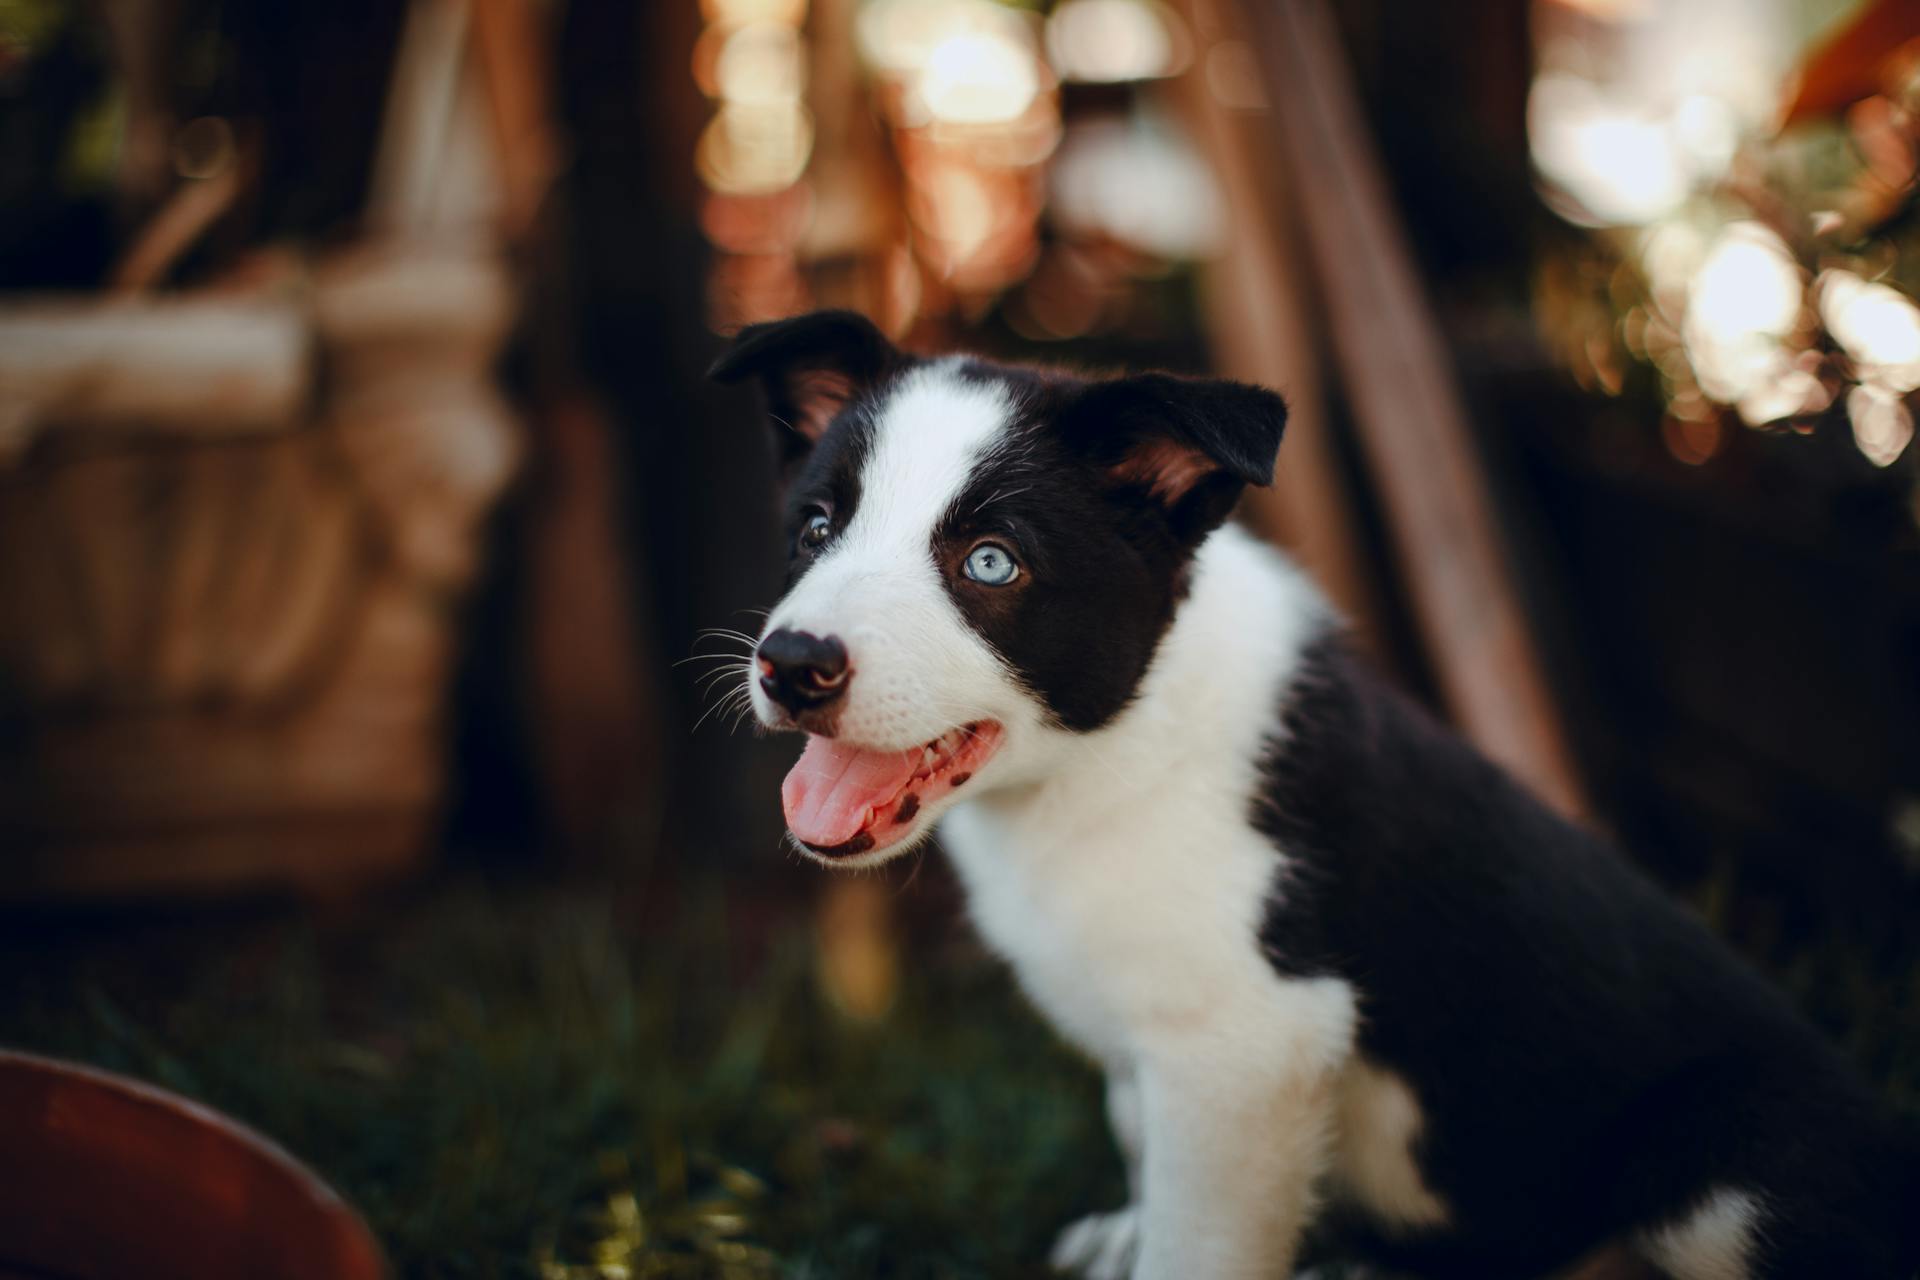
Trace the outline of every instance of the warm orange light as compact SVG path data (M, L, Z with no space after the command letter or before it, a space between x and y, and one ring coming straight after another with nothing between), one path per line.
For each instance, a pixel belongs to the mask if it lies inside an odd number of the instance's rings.
M1020 293L1021 311L1015 316L1029 321L1033 337L1054 340L1081 337L1098 327L1113 287L1094 266L1091 255L1061 246L1048 252Z
M812 305L812 298L795 260L791 254L748 255L723 255L715 263L709 285L709 317L715 328L724 330L798 313Z
M748 106L775 106L799 101L805 88L806 70L800 36L793 27L776 23L754 23L729 32L717 55L714 68L715 91L728 102Z
M1189 59L1188 41L1176 15L1151 0L1066 0L1054 10L1046 25L1046 52L1056 72L1065 80L1099 83L1116 83L1153 79L1178 73Z
M1676 460L1691 466L1703 465L1719 453L1725 442L1725 429L1720 418L1715 415L1702 418L1669 417L1662 424L1662 438L1669 452Z
M812 194L805 182L768 195L710 195L702 206L700 222L707 239L717 248L731 253L762 254L791 252L800 242L806 231L812 208Z
M800 105L756 106L726 104L708 125L697 145L696 162L703 180L711 190L724 195L763 195L781 191L797 182L804 172L812 149L813 133L811 115Z
M1001 215L985 175L967 166L955 164L928 164L912 176L913 188L909 198L909 210L917 226L939 243L950 261L962 261L979 249L993 234Z
M721 27L741 26L756 23L775 23L797 28L805 21L808 8L807 0L702 0L701 7L702 15L709 24Z

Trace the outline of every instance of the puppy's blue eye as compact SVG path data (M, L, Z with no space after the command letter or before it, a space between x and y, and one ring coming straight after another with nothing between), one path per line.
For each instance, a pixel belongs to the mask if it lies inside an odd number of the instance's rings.
M817 512L807 518L801 529L799 540L801 547L814 550L826 542L831 532L831 520L825 513Z
M1008 550L999 544L989 542L978 545L969 553L964 564L964 571L967 577L982 584L993 586L1006 585L1016 578L1020 569Z

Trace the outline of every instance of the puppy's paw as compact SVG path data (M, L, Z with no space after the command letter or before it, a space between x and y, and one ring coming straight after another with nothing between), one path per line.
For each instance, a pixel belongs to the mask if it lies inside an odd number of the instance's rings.
M1071 1224L1059 1236L1050 1257L1050 1264L1055 1270L1079 1276L1084 1280L1127 1280L1138 1248L1139 1212L1135 1205L1116 1212L1090 1215Z

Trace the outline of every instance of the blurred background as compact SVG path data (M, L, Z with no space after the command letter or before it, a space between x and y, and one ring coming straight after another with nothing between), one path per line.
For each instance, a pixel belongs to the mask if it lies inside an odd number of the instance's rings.
M1295 409L1275 484L1241 514L1313 568L1378 664L1562 809L1602 828L1780 983L1896 1101L1920 1101L1920 549L1920 306L1920 4L1912 0L1053 0L0 0L0 1046L95 1064L219 1108L283 1146L346 1196L399 1276L1033 1275L1055 1229L1124 1192L1090 1072L1055 1046L972 936L937 854L858 880L832 879L781 849L778 785L796 745L753 737L718 707L781 572L767 436L753 399L702 380L730 330L821 305L860 308L905 345L1090 365L1208 370L1282 387ZM0 1275L162 1274L187 1234L105 1137L136 1252L82 1233L0 1231ZM0 1225L54 1221L79 1193L0 1153ZM0 1144L45 1122L0 1071ZM265 1274L188 1250L177 1274Z

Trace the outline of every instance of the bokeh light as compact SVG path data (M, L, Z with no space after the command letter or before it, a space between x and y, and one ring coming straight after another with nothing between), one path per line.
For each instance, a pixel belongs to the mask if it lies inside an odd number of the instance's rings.
M1000 32L961 33L940 41L931 50L913 89L932 120L961 125L992 125L1008 123L1024 115L1040 91L1040 76L1030 44Z
M1138 117L1098 119L1074 126L1068 133L1053 172L1053 202L1058 221L1081 235L1105 235L1147 254L1174 261L1206 258L1216 253L1225 234L1225 210L1216 183L1190 145L1164 120Z
M1664 123L1612 101L1592 82L1569 75L1545 75L1535 82L1529 100L1529 127L1535 160L1543 174L1570 193L1579 208L1600 224L1644 224L1677 208L1690 193L1690 177Z
M701 0L702 17L712 26L725 29L759 23L775 23L797 29L805 20L807 13L807 0Z
M991 0L874 0L822 14L813 27L822 39L851 37L860 76L850 81L838 56L808 47L805 5L768 0L707 0L708 26L693 51L692 76L716 105L695 157L708 196L701 219L709 240L726 258L714 269L712 321L722 329L805 305L856 305L872 311L895 333L943 312L978 318L1007 297L1007 322L1037 340L1082 336L1115 321L1135 284L1219 251L1225 227L1221 191L1194 144L1157 99L1157 85L1196 63L1195 39L1178 13L1158 0L1062 0L1042 18L1030 7ZM1204 50L1206 88L1238 110L1263 107L1249 50L1223 38ZM1063 119L1063 83L1105 87Z
M1844 421L1861 456L1883 468L1904 455L1913 430L1909 395L1920 390L1920 315L1891 225L1911 199L1920 144L1911 65L1905 90L1892 69L1812 130L1780 132L1797 65L1808 55L1806 27L1782 0L1536 0L1533 9L1537 71L1528 100L1529 144L1544 198L1562 217L1591 230L1591 255L1541 271L1535 297L1543 327L1580 383L1618 395L1627 384L1621 362L1640 360L1654 369L1667 408L1661 437L1671 457L1698 466L1724 453L1730 439L1714 420L1732 415L1749 425L1811 433L1826 414Z
M714 192L733 195L762 195L780 192L796 183L804 173L814 141L810 114L796 103L773 106L728 104L710 122L700 140L696 158L702 178Z
M808 13L805 0L704 0L702 11L709 23L694 47L692 73L703 92L716 100L716 110L698 140L694 158L696 170L710 194L702 210L702 226L718 254L708 289L712 321L723 329L804 309L811 297L796 256L813 203L802 183L815 151L815 121L805 102L809 49L801 30Z
M1920 310L1909 298L1885 284L1865 282L1860 276L1843 268L1823 272L1818 282L1820 315L1829 332L1849 355L1862 381L1903 394L1920 386Z
M1528 129L1534 159L1557 209L1589 225L1643 225L1673 212L1695 193L1726 175L1742 139L1770 125L1778 110L1778 92L1790 66L1793 23L1781 0L1650 0L1600 4L1542 0L1534 9L1536 54L1540 70L1528 99Z
M1887 467L1897 460L1905 450L1913 435L1912 414L1898 394L1886 388L1872 384L1861 384L1852 389L1847 398L1846 407L1855 442L1862 453L1876 466Z
M903 78L918 76L931 62L939 47L950 41L979 35L1017 42L1031 37L1031 18L988 0L870 0L860 11L855 30L863 59L880 74Z
M796 28L781 23L758 22L728 32L716 59L714 81L717 93L731 105L776 107L799 103L805 86L805 66L801 39Z
M1767 395L1789 363L1780 340L1794 328L1804 293L1800 273L1788 249L1773 232L1757 223L1741 222L1728 227L1705 258L1691 283L1683 328L1686 350L1705 392L1723 402L1738 403L1748 422L1765 421L1785 414L1771 412L1778 398Z
M1150 0L1065 0L1050 14L1045 31L1046 51L1053 66L1063 80L1091 83L1118 83L1153 79L1175 74L1184 67L1188 56L1187 39L1176 15Z

